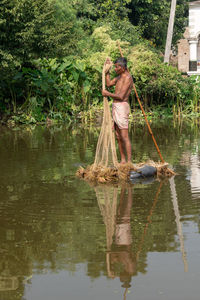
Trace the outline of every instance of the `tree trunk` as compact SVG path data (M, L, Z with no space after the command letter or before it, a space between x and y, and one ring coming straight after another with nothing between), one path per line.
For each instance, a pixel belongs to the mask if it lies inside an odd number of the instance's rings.
M175 15L176 5L176 1L178 0L172 0L171 3L170 17L169 18L168 29L166 42L165 51L164 62L168 64L169 64L169 60L171 47L172 41L173 31Z

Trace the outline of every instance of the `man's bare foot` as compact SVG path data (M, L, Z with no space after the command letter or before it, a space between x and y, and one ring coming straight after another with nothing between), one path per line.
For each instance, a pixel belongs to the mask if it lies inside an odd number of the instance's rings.
M121 160L120 164L126 164L126 160Z

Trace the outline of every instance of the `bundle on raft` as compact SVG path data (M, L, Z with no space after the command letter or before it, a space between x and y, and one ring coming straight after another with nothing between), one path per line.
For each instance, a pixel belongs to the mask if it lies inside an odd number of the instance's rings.
M78 177L91 182L106 183L113 182L126 181L130 181L135 178L141 178L156 177L160 178L167 177L169 178L175 175L174 171L171 170L165 162L165 164L158 162L148 161L150 162L140 163L136 165L131 163L121 164L116 167L106 167L102 165L90 165L85 168L81 167L77 170L76 174Z

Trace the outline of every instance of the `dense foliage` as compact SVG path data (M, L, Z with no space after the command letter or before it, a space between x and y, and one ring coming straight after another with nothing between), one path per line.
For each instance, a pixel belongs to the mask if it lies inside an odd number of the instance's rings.
M143 37L147 39L152 41L154 44L162 49L165 45L168 23L171 0L132 0L129 5L130 13L129 17L134 25L140 25L143 31ZM181 38L183 32L183 28L185 27L187 21L188 9L187 0L178 0L177 3L176 12L175 25L173 39L174 45L176 44L177 40Z
M182 105L194 103L197 111L199 92L199 83L192 79L184 78L175 68L164 65L160 54L165 41L170 7L170 1L146 0L111 0L73 0L69 1L63 0L28 0L3 0L0 9L0 70L1 74L0 87L0 113L2 118L12 116L13 121L30 122L44 121L47 117L60 120L68 120L82 111L88 110L95 104L101 103L101 71L104 60L108 55L114 60L119 54L116 41L119 40L124 53L129 58L129 66L134 78L139 93L147 105L160 105L172 108L176 102ZM174 36L174 45L183 32L187 17L187 0L178 0Z

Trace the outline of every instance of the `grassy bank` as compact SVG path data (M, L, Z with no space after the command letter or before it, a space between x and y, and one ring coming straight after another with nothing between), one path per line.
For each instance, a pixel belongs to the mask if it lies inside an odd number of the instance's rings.
M4 116L1 121L1 124L11 127L15 127L19 125L44 124L48 126L59 124L70 124L74 125L77 124L81 124L84 126L95 126L101 126L103 115L103 107L101 102L100 104L91 106L85 111L79 111L78 108L74 110L74 112L71 116L66 118L60 114L58 118L56 114L52 114L52 119L49 115L41 121L37 121L35 118L30 115L20 112L10 116ZM199 109L193 110L186 106L185 108L173 105L175 106L172 107L154 106L146 108L145 113L149 122L154 122L162 120L172 119L176 121L191 121L200 119L200 113ZM135 122L140 123L144 123L145 121L143 114L138 104L135 104L135 106L131 108L131 112L129 118L130 124Z

